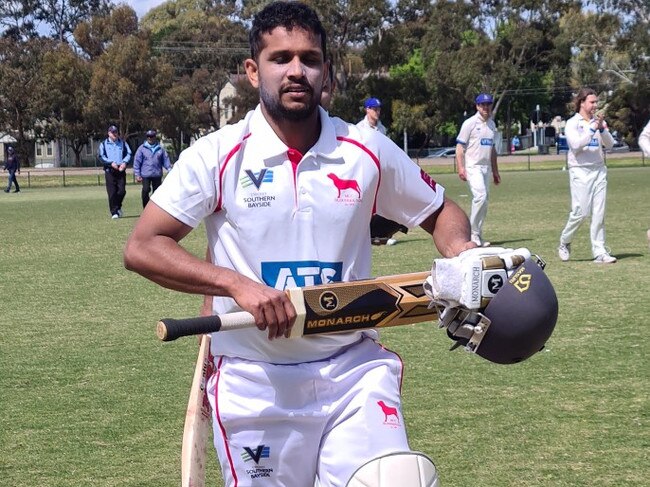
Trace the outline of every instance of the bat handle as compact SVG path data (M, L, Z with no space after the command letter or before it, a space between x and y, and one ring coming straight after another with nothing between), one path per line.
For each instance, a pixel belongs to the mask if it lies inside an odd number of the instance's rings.
M162 341L171 341L184 336L197 335L221 331L246 328L255 327L255 322L253 317L249 312L237 312L210 316L180 319L166 318L159 321L157 325L157 336Z

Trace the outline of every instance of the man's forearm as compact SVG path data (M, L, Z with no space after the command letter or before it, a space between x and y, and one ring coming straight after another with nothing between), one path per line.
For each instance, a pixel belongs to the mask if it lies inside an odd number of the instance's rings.
M470 226L468 218L465 212L453 201L445 198L442 208L425 220L421 225L423 229L432 235L436 247L443 257L452 257L457 255L464 250L476 245L470 243Z

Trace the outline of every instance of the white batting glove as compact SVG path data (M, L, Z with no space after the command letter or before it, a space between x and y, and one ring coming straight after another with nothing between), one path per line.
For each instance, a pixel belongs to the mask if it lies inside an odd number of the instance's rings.
M487 248L475 248L462 252L459 256L452 258L435 259L432 268L432 272L423 285L425 293L432 299L432 306L451 307L463 307L469 310L483 310L508 278L512 271L531 256L531 252L524 248L514 250L509 248L489 247Z

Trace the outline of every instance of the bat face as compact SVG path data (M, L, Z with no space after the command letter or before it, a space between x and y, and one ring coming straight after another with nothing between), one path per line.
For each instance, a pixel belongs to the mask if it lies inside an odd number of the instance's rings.
M360 329L402 325L438 319L436 310L427 308L431 300L424 293L422 285L429 273L421 272L366 280L315 286L302 289L305 313L302 336Z
M210 353L210 335L202 335L201 341L187 409L183 437L181 464L182 487L205 487L205 472L209 431L211 422L211 411L206 390L207 382L214 371L213 359Z

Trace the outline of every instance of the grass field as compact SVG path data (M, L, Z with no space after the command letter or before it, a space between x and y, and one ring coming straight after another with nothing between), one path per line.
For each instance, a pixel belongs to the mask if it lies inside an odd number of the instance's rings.
M568 212L569 196L566 171L504 172L502 186L494 188L484 238L504 247L528 247L548 260L547 271L556 288L560 304L559 322L545 350L526 362L512 366L497 366L458 350L449 353L450 340L431 323L383 331L383 341L405 359L404 410L413 448L428 453L438 466L444 487L505 486L646 486L650 477L650 368L648 363L650 299L650 256L645 234L650 222L650 167L610 169L607 230L607 243L620 261L613 266L592 265L587 228L581 228L570 263L560 263L554 251ZM0 194L2 296L0 303L0 483L1 487L170 486L179 485L181 437L186 404L197 348L194 338L163 345L154 337L155 322L162 316L184 317L198 313L200 298L165 290L122 268L121 249L140 211L139 193L129 185L123 220L109 220L104 187L26 188L21 194ZM413 230L392 247L374 248L376 275L427 270L435 253L423 231ZM447 189L447 194L469 209L468 190L450 173L437 178ZM185 239L186 247L200 256L206 241L201 230ZM210 485L221 486L216 462L209 463Z

